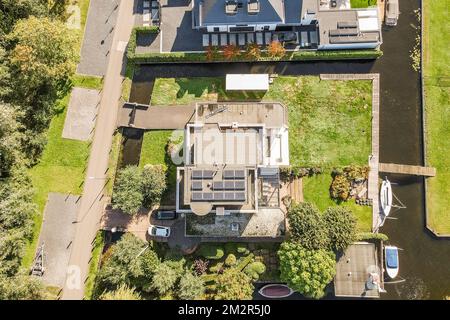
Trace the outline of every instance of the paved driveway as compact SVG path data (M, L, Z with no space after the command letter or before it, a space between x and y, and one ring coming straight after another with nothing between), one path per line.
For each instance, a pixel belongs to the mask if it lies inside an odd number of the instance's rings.
M188 51L203 51L202 42L202 33L192 29L192 13L189 5L190 1L188 0L163 0L161 4L162 6L161 19L162 23L161 27L162 31L162 52Z

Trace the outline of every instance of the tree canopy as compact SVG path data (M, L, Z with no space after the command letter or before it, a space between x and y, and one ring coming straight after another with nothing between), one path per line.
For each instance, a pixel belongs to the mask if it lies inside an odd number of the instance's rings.
M214 298L217 300L251 300L254 289L252 282L252 280L249 276L235 268L228 268L221 274L217 276L216 287L216 293Z
M109 291L105 292L101 295L99 299L102 300L142 300L141 296L140 295L135 289L124 284L121 284L117 289L113 291Z
M330 207L323 213L323 218L327 226L330 243L330 248L335 251L343 251L351 244L355 241L357 237L356 232L356 219L353 214L349 209L342 207Z
M145 165L145 166L142 172L143 196L143 205L147 207L151 207L155 204L159 203L164 192L166 188L166 175L164 167L161 165Z
M310 250L306 249L297 243L291 242L282 243L278 252L280 263L281 280L286 282L290 288L308 297L317 299L323 297L325 288L332 280L335 274L335 256L333 252L322 249L316 250Z
M62 84L64 84L75 71L78 59L77 36L67 28L63 22L45 17L39 18L32 16L26 19L19 20L15 25L12 31L7 37L13 48L10 54L10 58L11 66L17 71L15 75L18 79L24 88L31 90L48 85L54 86L56 88Z
M0 274L0 300L42 300L47 298L48 296L45 291L44 285L38 278L29 276L21 274L14 275L16 276L6 277Z
M160 262L156 254L150 247L145 247L149 244L129 233L125 233L122 237L115 245L110 248L109 256L104 263L97 276L95 293L100 294L106 290L110 291L115 290L121 285L126 285L130 287L134 287L139 290L148 291L151 285L154 272Z
M186 271L180 279L179 281L178 298L184 300L195 300L200 299L203 294L205 290L204 283L201 277L194 275L191 271Z
M309 203L299 203L291 206L288 211L289 228L293 239L307 249L323 249L328 247L329 241L327 227L318 209L313 205Z
M143 186L142 176L140 168L136 166L128 166L119 171L117 177L116 182L114 186L112 197L113 204L113 208L120 209L126 213L132 215L137 214L141 207L143 202L144 197L142 192Z

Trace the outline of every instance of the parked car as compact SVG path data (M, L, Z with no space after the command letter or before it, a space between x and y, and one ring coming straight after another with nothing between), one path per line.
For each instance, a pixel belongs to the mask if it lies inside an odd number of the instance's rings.
M167 237L171 236L170 235L170 227L169 227L150 225L148 229L148 232L150 236Z
M386 14L385 21L386 25L391 26L396 26L397 24L398 19L399 15L399 5L398 0L388 0L386 4Z
M294 44L298 43L298 37L296 32L291 31L288 31L284 32L274 33L273 38L274 41L278 41L282 43L294 43Z
M177 214L176 211L159 211L154 215L156 220L173 220L177 218Z

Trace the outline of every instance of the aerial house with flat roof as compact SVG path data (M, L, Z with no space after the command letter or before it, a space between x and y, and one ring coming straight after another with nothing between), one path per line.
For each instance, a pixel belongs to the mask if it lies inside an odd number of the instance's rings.
M186 215L186 233L191 236L212 237L234 237L283 238L285 227L285 214L280 208L280 195L279 166L289 166L289 152L287 118L285 107L278 103L234 103L201 103L196 105L194 116L185 129L184 167L178 167L177 180L176 211Z

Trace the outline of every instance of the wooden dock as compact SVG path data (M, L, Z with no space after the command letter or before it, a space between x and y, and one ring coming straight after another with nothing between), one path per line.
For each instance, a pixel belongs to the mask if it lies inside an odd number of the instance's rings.
M377 233L379 228L383 223L383 217L380 211L379 204L379 187L378 183L379 169L379 123L380 101L379 93L380 91L380 79L379 74L371 73L366 74L321 74L320 77L323 80L372 80L372 134L371 139L372 153L369 157L369 165L370 169L368 181L368 198L372 200L372 231Z
M380 172L397 174L416 175L418 176L433 177L436 175L436 169L433 167L427 167L412 165L406 165L390 163L379 163L379 170Z

